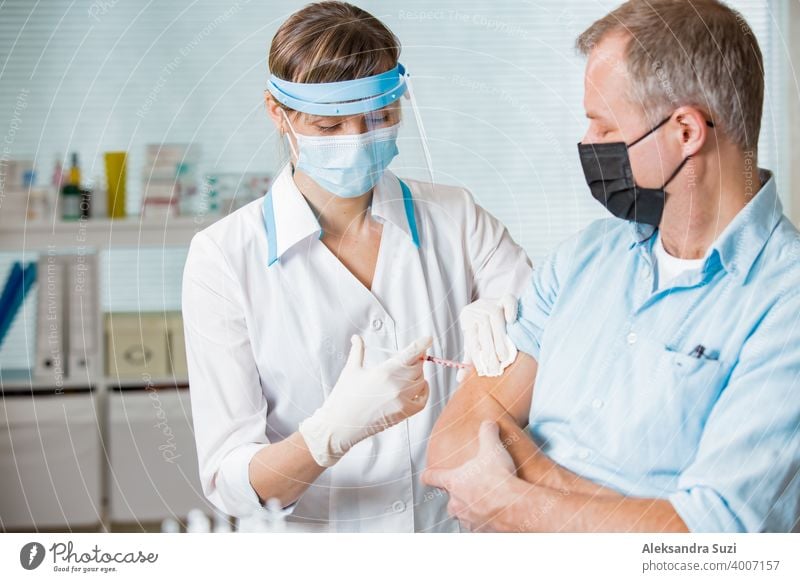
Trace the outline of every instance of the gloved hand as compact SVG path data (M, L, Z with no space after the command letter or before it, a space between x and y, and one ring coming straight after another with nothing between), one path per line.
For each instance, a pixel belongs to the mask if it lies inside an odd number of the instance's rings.
M464 362L473 364L479 376L500 376L504 369L514 361L517 355L517 348L506 333L506 324L515 322L517 314L517 299L512 295L506 295L499 300L480 299L465 307L460 314L460 326L464 336L465 352ZM456 380L463 381L470 371L466 369L460 369Z
M364 439L396 424L422 410L426 405L429 393L429 386L423 375L423 356L432 343L432 337L422 337L379 365L368 369L363 367L364 349L363 338L355 334L351 339L351 348L345 367L327 399L320 408L300 424L299 429L314 459L320 466L331 467L354 445Z

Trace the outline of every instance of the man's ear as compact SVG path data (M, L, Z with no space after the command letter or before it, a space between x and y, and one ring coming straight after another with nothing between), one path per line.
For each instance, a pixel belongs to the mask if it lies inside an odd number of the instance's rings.
M677 109L674 114L674 119L678 122L677 136L680 141L683 157L695 156L703 147L709 137L709 130L711 129L708 124L709 117L697 108L688 106L684 106Z

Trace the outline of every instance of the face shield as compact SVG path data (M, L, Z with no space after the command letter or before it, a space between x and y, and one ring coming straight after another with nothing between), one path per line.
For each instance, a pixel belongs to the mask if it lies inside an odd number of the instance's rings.
M403 66L399 63L395 68L374 76L332 83L295 83L282 80L272 75L268 82L268 90L276 100L291 111L281 111L289 131L286 135L296 170L305 174L328 192L341 197L355 197L363 195L380 183L387 169L400 178L412 178L428 185L432 180L430 157L410 79Z

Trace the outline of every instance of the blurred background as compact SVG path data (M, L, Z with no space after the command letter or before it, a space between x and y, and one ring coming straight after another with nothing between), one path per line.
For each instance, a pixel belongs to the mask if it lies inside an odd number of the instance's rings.
M264 193L287 155L263 109L267 52L275 29L305 2L207 0L158 2L105 0L45 1L5 0L0 7L0 275L3 286L0 323L0 531L159 531L165 518L185 526L191 508L213 514L198 485L180 310L181 271L192 234ZM575 54L574 39L586 26L619 3L596 0L382 0L356 0L396 32L403 45L401 61L410 71L430 146L436 181L469 187L479 203L503 221L536 262L562 240L605 213L586 189L575 148L586 128L581 98L584 61ZM800 2L796 0L730 0L755 30L765 57L767 90L758 164L775 171L785 210L797 222L800 217L800 150L789 147L800 139L799 89L793 63L800 63Z

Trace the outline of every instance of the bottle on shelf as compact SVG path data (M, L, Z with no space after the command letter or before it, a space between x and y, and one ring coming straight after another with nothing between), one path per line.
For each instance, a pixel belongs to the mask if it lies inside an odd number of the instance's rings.
M64 174L61 154L57 154L55 160L53 173L51 179L51 185L55 190L56 192L60 192L62 190L64 183Z
M63 220L79 220L82 216L82 207L83 195L81 191L80 184L81 175L78 160L78 153L73 153L71 159L71 166L69 170L67 181L62 188L61 193L62 198L61 203L61 216Z

